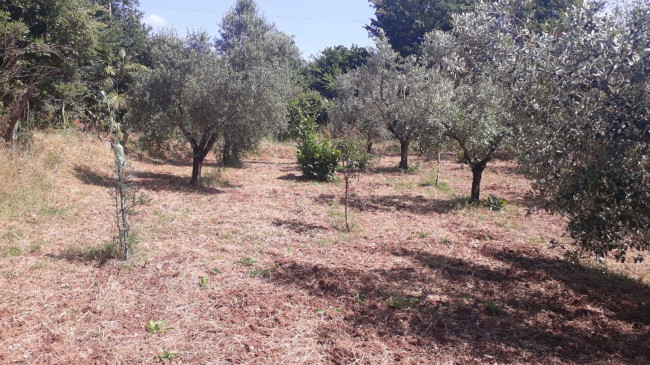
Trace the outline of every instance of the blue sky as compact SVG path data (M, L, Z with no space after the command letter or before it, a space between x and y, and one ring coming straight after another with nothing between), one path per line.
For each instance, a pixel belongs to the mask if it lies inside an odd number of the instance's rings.
M326 47L341 44L347 46L354 44L361 46L368 46L373 44L363 26L369 24L374 12L367 0L257 0L258 5L267 19L275 23L280 30L295 37L296 44L302 50L303 58L308 59ZM163 0L140 0L140 8L145 14L145 22L156 28L162 26L173 26L183 35L187 29L205 30L215 36L218 31L218 26L224 13L231 8L236 0L187 0L183 1Z

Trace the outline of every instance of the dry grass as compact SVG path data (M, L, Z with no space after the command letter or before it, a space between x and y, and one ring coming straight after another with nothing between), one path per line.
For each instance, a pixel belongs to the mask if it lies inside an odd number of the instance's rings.
M563 219L540 213L528 214L522 198L529 185L510 163L500 162L487 168L483 191L509 200L505 213L462 205L463 197L469 190L469 170L448 160L443 162L441 177L448 187L440 190L427 184L433 164L422 163L420 173L404 175L391 167L398 163L395 157L382 157L372 170L353 183L353 233L345 234L340 229L342 186L301 180L291 146L267 144L241 168L219 170L212 185L196 191L186 186L191 168L187 161L160 164L147 160L132 163L134 178L151 200L133 219L142 240L131 262L103 261L101 253L113 232L110 194L112 154L106 146L82 135L40 134L30 152L3 151L0 175L0 363L152 363L169 356L172 362L195 363L379 364L524 363L556 364L575 363L650 363L649 265L614 265L608 273L588 265L570 266L548 247L549 239L561 239ZM162 320L170 330L147 333L147 322Z

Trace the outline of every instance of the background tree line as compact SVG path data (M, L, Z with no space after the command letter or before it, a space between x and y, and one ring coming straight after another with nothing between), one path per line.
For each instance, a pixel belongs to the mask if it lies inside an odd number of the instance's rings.
M563 0L492 1L370 0L376 16L366 28L376 40L376 48L333 46L309 62L302 61L293 40L262 16L254 0L239 0L223 18L215 40L206 33L191 32L183 37L168 29L155 34L143 24L137 1L81 0L7 0L0 5L0 133L9 143L31 129L49 126L66 127L77 123L98 133L110 132L125 144L134 132L143 146L155 147L175 138L191 146L193 164L191 184L200 186L203 161L214 150L223 164L237 164L245 151L255 148L264 136L299 140L298 159L306 175L326 179L334 174L344 157L345 166L365 166L376 142L392 138L400 143L400 169L409 170L408 153L416 143L420 151L437 153L444 147L454 150L473 173L469 202L479 204L482 173L500 152L512 154L533 182L530 202L568 217L570 234L582 249L603 257L612 252L622 260L629 248L648 249L650 222L650 124L648 115L650 6L642 1L606 7L600 2ZM361 156L363 163L352 161L350 156Z

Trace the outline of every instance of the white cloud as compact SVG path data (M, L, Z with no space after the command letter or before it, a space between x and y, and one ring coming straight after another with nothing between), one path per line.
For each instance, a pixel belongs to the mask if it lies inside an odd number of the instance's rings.
M167 25L167 20L163 17L156 14L152 14L150 15L145 17L143 21L144 23L153 27L154 28L158 28L163 27Z

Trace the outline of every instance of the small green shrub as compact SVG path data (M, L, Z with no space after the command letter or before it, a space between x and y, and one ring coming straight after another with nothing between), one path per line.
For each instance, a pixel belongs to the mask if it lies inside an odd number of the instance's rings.
M507 203L505 199L497 197L497 196L490 194L486 200L484 202L484 206L488 208L489 210L494 211L501 211L505 210L505 206Z
M207 286L208 282L208 278L205 276L201 276L199 282L199 286L202 290L203 289Z
M162 320L151 320L147 322L145 328L147 333L152 334L165 333L169 331L170 330L174 329L174 327L165 327L165 321L161 319Z
M297 107L295 116L290 129L291 136L299 141L297 156L299 165L303 173L307 178L325 181L333 177L341 157L341 153L332 144L329 140L325 138L319 139L316 134L316 121L315 116L305 117L301 109Z
M165 349L161 351L161 353L156 356L156 359L161 363L166 363L179 356L179 352L175 350L167 350Z
M319 141L314 137L301 142L298 149L298 162L303 173L307 178L314 179L321 181L326 181L333 177L339 163L341 153L331 145L330 141L326 139Z

